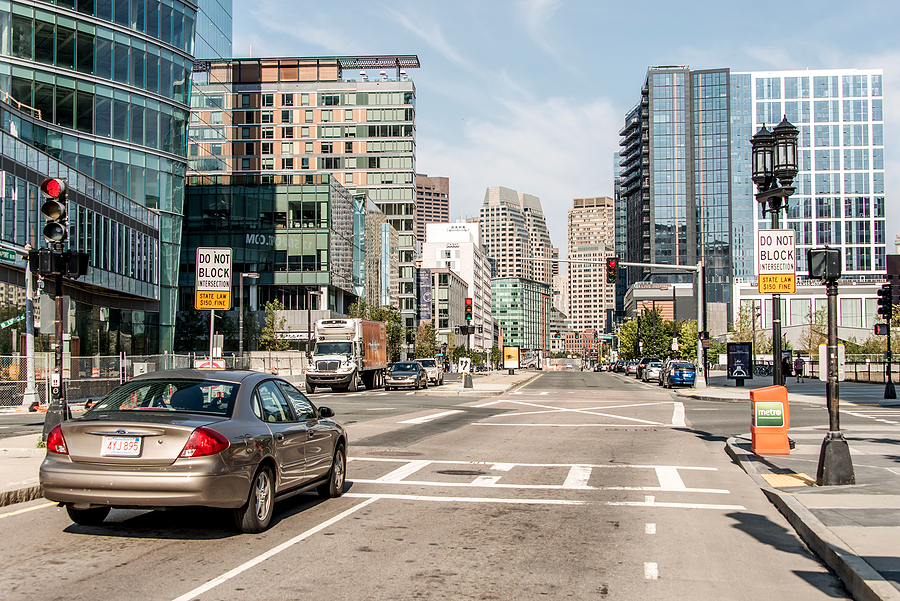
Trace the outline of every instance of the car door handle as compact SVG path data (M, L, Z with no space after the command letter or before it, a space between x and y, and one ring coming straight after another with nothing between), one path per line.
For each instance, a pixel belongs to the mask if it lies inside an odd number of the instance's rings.
M313 438L315 434L316 433L312 430L308 430L308 438Z
M284 434L282 433L276 433L275 436L276 440L279 441L279 442L284 440Z

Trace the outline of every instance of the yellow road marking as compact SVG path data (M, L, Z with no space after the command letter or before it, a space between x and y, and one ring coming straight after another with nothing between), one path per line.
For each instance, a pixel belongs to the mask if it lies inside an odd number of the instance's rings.
M44 503L36 506L14 511L7 513L0 514L0 519L17 515L37 510L56 505L56 503Z
M761 476L769 483L770 486L777 487L808 486L814 486L816 483L814 479L803 473L792 473L790 474L766 474Z

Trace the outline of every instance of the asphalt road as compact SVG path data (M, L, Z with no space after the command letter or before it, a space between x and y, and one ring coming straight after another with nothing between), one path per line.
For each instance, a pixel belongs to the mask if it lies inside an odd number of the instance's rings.
M114 511L102 527L73 526L63 510L41 502L16 505L0 515L5 560L0 567L0 589L5 599L110 599L130 597L176 601L226 599L678 599L847 599L839 581L807 550L784 519L722 450L722 437L748 431L749 410L744 404L687 402L660 388L604 372L545 373L530 385L505 396L471 399L365 392L356 396L313 394L314 402L334 408L350 433L349 489L342 498L324 501L305 496L279 503L271 529L261 535L237 535L223 527L223 515L209 510L166 512ZM795 410L791 425L828 423L824 409Z

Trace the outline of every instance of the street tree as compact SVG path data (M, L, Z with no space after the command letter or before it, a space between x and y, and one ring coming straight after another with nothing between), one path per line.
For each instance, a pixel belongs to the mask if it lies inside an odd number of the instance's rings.
M437 342L436 331L432 322L428 321L420 324L417 330L416 334L414 350L416 357L426 358L435 356L437 347Z
M811 355L817 356L820 344L826 344L828 332L827 323L827 311L824 307L816 311L808 311L806 317L806 322L801 333L799 344L800 349Z
M283 308L281 301L276 299L265 304L265 324L260 335L259 342L259 349L266 351L283 351L290 349L290 342L281 334L286 324L286 318L279 315Z

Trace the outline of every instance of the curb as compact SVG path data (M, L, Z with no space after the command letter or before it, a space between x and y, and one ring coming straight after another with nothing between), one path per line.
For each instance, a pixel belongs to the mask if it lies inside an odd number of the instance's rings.
M848 550L848 545L832 532L790 493L785 493L772 488L758 473L752 461L746 460L747 454L736 446L737 437L731 437L726 441L725 451L757 484L769 500L788 521L807 546L830 568L838 575L856 601L900 601L900 592L864 560Z
M8 491L0 492L0 507L36 500L43 497L41 485L21 489Z

